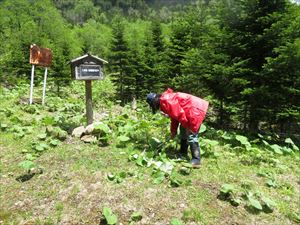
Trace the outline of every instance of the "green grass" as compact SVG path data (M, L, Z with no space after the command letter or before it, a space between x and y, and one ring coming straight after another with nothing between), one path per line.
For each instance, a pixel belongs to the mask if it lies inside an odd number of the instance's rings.
M70 137L63 141L56 147L51 147L39 155L34 162L42 169L42 174L35 174L29 179L24 182L17 181L18 177L26 175L26 171L17 165L26 157L24 150L32 151L31 144L45 128L39 120L31 124L23 121L34 121L35 117L41 119L41 115L50 113L40 108L41 113L37 115L24 112L22 105L16 104L18 96L14 94L10 99L0 96L5 108L13 109L12 115L7 116L5 112L0 111L1 123L7 123L10 127L16 124L16 116L20 119L22 126L32 127L32 131L21 138L16 136L14 131L0 130L0 221L4 224L20 224L24 223L39 224L99 224L101 219L101 211L104 206L110 207L122 224L128 224L133 212L139 212L143 215L141 224L153 224L157 223L168 224L175 217L187 224L298 224L300 211L298 206L300 193L299 186L299 152L292 155L276 155L269 151L263 151L261 160L257 160L256 156L249 156L248 152L235 149L221 144L213 148L214 155L202 158L202 165L200 169L191 171L189 175L176 175L181 181L186 182L190 181L191 185L183 184L176 188L170 186L169 177L160 184L153 184L152 168L137 166L135 162L128 159L129 149L126 145L118 148L115 139L110 139L109 145L104 147L94 144L85 144L78 139ZM248 191L259 192L273 200L277 205L272 213L256 212L247 208L247 201L243 195ZM221 200L219 196L221 186L226 183L232 184L237 188L236 194L242 198L242 203L236 207L231 205L229 201ZM107 174L118 174L123 172L128 174L120 183L108 180ZM269 187L265 184L270 177L276 181L276 187Z

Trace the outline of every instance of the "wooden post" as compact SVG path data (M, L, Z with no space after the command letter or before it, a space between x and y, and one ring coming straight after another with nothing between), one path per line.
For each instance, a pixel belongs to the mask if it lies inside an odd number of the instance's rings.
M30 91L30 95L29 104L31 105L33 101L33 93L34 79L34 73L35 65L32 65L31 76L31 80Z
M86 98L86 111L87 123L88 125L93 123L93 116L92 99L92 81L90 80L86 80L85 82Z
M43 106L45 103L45 98L46 88L47 74L47 66L45 69L44 78L43 89L42 104Z

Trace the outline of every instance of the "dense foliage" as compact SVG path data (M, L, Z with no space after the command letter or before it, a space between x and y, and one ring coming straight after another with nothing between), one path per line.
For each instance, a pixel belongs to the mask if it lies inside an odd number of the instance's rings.
M30 78L29 47L32 43L53 49L54 61L50 71L50 76L58 86L69 83L71 79L68 62L79 55L89 52L109 61L106 71L107 78L114 82L116 89L116 98L125 103L130 102L133 98L144 99L146 92L161 92L167 87L186 92L209 99L212 112L210 119L215 125L225 128L235 128L254 131L258 130L285 133L299 133L300 111L300 6L285 0L267 1L237 0L185 1L133 1L125 0L119 1L91 0L86 1L54 0L39 1L19 0L5 0L0 3L0 80L6 81L21 77ZM42 73L40 69L36 73Z

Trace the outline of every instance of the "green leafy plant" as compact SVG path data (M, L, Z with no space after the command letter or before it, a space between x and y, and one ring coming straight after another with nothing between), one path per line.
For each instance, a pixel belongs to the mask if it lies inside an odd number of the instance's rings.
M253 209L258 211L273 212L276 206L276 203L269 198L263 195L262 193L258 192L257 192L254 194L250 191L246 194L248 202L248 206Z
M37 139L44 140L47 138L47 134L45 133L41 133L43 134L39 134L37 137L39 138Z
M269 187L273 187L274 188L278 187L278 186L277 182L273 179L269 179L266 181L266 185Z
M297 147L296 145L292 140L291 138L286 138L285 140L285 144L286 143L291 147L292 147L293 150L298 151L299 151L298 145Z
M162 183L165 179L165 173L161 171L157 170L153 170L152 174L153 182L152 180L153 184L158 184Z
M51 146L55 146L54 147L59 145L60 143L61 142L57 139L51 139L49 143Z
M35 163L30 160L25 160L23 161L18 164L19 166L20 167L28 172L31 171L29 170L33 168L37 165Z
M172 218L171 223L171 225L183 225L183 224L180 220L176 218Z
M113 181L116 183L120 183L124 181L124 180L127 176L127 173L122 171L123 172L117 173L119 174L115 174L109 173L107 176L108 180Z
M250 142L249 142L247 137L240 135L235 135L235 139L240 142L240 144L246 148L248 150L250 147L251 149L251 145Z
M237 195L237 191L234 185L230 184L223 184L221 187L219 197L220 198L223 200L228 201L234 206L237 206L241 204L241 200Z
M68 133L64 130L59 127L48 126L47 125L46 130L47 135L52 136L54 138L56 138L62 141L66 139L68 135Z
M116 224L118 220L117 216L115 215L109 207L103 207L102 214L104 217L107 223L107 224L112 225Z
M3 123L0 124L0 129L3 131L7 130L8 126L7 124Z
M46 143L41 142L43 143L38 142L34 142L32 148L33 146L33 149L37 152L42 152L50 148L49 147Z
M141 213L139 212L135 212L131 215L130 220L132 222L138 222L138 221L142 220L143 217Z

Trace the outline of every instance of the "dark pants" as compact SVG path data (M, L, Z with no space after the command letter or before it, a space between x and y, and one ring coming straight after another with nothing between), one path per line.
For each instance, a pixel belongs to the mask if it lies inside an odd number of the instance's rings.
M198 132L195 134L194 134L190 131L186 129L181 125L180 126L180 139L182 140L186 140L189 145L195 143L199 143L198 138Z

